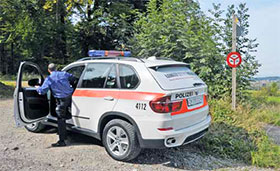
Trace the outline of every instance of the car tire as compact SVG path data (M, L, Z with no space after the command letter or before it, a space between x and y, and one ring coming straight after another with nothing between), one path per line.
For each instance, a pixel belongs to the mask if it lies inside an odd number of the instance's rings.
M46 125L45 125L40 122L35 122L37 123L33 123L25 126L25 127L29 132L38 133L43 131L46 127Z
M108 154L114 159L120 161L127 161L131 160L135 158L139 155L141 151L134 126L127 122L123 120L119 119L114 119L107 123L102 134L102 142Z

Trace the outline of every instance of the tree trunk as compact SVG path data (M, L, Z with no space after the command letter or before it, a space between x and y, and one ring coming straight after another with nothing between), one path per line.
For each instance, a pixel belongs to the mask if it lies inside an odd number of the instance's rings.
M12 41L11 46L11 58L10 63L11 61L10 65L10 68L11 74L14 74L14 44Z
M59 59L60 63L61 63L65 64L67 60L66 58L67 54L66 45L66 41L65 24L65 19L66 13L63 1L61 0L57 0L56 5L56 22L57 28L56 32L55 45L55 58L58 59Z
M4 74L4 49L5 51L4 47L4 43L1 43L0 46L0 74Z
M61 26L61 34L60 32L61 36L60 34L61 38L61 54L63 58L63 63L64 65L67 61L67 55L66 44L66 40L65 25L65 14L66 16L65 12L66 14L64 7L62 7L62 10L60 16L62 28Z

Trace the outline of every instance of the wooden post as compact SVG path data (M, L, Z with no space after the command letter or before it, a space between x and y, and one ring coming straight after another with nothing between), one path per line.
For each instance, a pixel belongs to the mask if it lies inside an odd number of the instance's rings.
M232 68L232 109L235 110L236 110L236 68ZM233 14L232 29L232 52L235 52L236 50L236 18L235 14Z

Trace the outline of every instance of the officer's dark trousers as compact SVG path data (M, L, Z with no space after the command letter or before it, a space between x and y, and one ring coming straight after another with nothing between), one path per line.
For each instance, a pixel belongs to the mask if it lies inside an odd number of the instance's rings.
M64 141L66 138L66 121L67 119L71 119L71 114L68 110L71 104L71 100L72 95L69 96L65 98L56 98L57 105L56 107L56 111L58 119L58 129L59 139L60 141Z

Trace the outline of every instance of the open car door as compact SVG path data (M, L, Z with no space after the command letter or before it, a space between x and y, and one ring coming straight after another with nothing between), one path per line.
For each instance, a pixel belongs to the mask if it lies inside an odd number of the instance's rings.
M23 126L37 122L43 120L49 113L49 104L48 100L47 95L39 95L36 90L35 85L40 85L44 82L44 78L40 69L37 65L31 62L21 62L18 72L16 86L14 93L14 113L15 121L17 126ZM28 77L28 86L26 81L23 80L24 77Z

